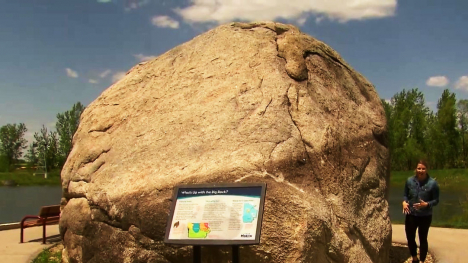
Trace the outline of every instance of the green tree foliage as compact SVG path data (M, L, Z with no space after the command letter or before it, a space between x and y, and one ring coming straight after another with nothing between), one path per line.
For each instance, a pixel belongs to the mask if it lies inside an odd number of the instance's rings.
M29 145L27 152L25 156L26 161L30 164L33 165L39 164L38 163L39 159L37 149L37 145L34 143L33 143Z
M466 167L467 157L467 152L468 148L467 144L468 142L467 138L468 132L468 100L466 99L462 99L464 100L459 100L457 104L458 116L458 125L460 133L461 141L461 162L463 167Z
M59 145L57 133L52 131L49 132L45 126L42 126L40 133L37 132L34 134L35 142L33 147L37 147L38 164L45 166L47 170L55 168L59 166L59 150L58 152Z
M27 141L24 139L24 135L27 129L24 123L18 124L8 124L0 127L0 155L2 155L3 162L6 164L2 165L7 167L7 169L16 162L22 156L23 150L27 147L26 145Z
M63 165L67 158L72 148L72 143L73 137L75 133L78 128L80 121L80 117L85 108L80 102L76 102L70 110L62 113L57 114L57 118L56 127L59 138L59 142L58 147L59 155L58 160L61 166Z
M389 144L392 163L392 168L399 170L411 169L415 167L415 162L424 155L426 148L425 134L427 133L427 117L429 113L429 109L425 105L424 95L417 89L413 89L408 91L404 90L398 93L393 96L390 103L384 103L384 107L387 117L387 122L389 133Z
M443 145L442 152L441 150L438 157L442 163L443 161L445 167L455 167L458 155L458 151L459 133L457 129L457 121L456 98L455 94L450 92L447 88L443 92L441 97L438 102L437 106L438 110L437 115L437 123L441 137L439 142Z
M431 168L439 168L444 166L443 153L443 140L441 140L442 136L441 130L438 121L437 115L432 112L428 116L427 120L429 128L427 133L426 140L429 146L427 150L427 158L431 164Z
M408 91L404 90L396 94L392 98L390 103L381 100L386 114L392 170L413 170L418 159L427 159L431 165L431 168L448 168L465 167L468 154L468 100L461 100L457 103L455 94L446 89L443 92L437 104L437 112L433 113L425 104L424 97L422 93L417 89L413 89Z
M0 172L8 172L10 167L8 162L6 156L0 153Z
M391 104L390 103L390 102L385 101L387 100L382 99L381 101L384 108L384 109L386 116L387 120L390 120L391 116L393 112L393 108Z

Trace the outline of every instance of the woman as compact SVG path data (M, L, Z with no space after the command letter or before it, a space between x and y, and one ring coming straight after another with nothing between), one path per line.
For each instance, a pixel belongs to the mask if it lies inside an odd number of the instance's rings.
M415 175L407 179L404 190L403 213L406 214L405 223L405 228L408 245L414 263L419 262L417 255L417 246L415 241L416 231L418 228L418 232L420 244L420 258L421 262L424 262L427 254L428 248L427 236L432 219L432 213L433 207L439 203L439 187L437 183L427 172L428 166L426 162L422 160L418 162Z

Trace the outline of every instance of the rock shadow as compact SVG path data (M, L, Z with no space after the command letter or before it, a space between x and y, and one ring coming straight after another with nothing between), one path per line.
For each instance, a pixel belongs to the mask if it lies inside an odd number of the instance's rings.
M402 244L397 244L393 243L390 250L390 262L393 263L403 263L407 261L410 256L410 254L407 246Z

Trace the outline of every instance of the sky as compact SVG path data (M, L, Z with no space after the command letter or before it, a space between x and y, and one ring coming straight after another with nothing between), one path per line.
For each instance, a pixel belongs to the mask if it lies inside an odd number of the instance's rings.
M468 1L464 0L228 0L12 0L0 0L0 127L9 123L25 123L28 131L25 137L31 143L34 134L44 125L50 130L55 130L56 114L69 110L78 101L85 105L89 104L137 63L153 58L221 24L236 21L263 21L268 20L297 25L301 31L327 44L334 49L355 69L373 83L380 97L387 100L404 89L418 88L425 96L427 106L435 112L437 101L445 88L456 94L457 99L468 99Z

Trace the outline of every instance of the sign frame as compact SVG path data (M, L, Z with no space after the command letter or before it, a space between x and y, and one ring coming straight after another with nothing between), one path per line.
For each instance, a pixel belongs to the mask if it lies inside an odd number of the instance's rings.
M265 183L217 183L213 184L195 184L179 185L175 186L173 190L172 201L166 225L166 229L164 243L168 244L191 245L195 246L214 245L256 245L260 244L260 240L263 217L265 199L267 184ZM169 236L174 216L174 212L177 201L177 197L180 189L189 188L191 189L196 188L203 188L203 190L211 188L249 188L251 187L261 187L260 202L257 217L257 224L255 240L238 240L218 239L214 240L212 239L208 240L204 239L169 239Z

